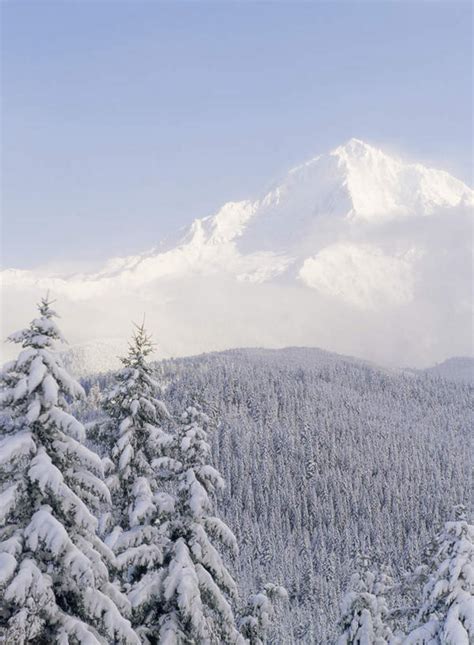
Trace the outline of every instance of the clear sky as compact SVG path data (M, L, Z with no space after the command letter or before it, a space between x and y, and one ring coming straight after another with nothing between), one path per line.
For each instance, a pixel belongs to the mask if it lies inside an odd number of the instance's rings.
M196 217L212 214L224 201L253 197L288 168L353 136L446 169L472 185L472 2L309 2L305 3L102 1L17 2L2 2L2 92L3 266L24 268L57 261L91 261L142 251L156 245Z

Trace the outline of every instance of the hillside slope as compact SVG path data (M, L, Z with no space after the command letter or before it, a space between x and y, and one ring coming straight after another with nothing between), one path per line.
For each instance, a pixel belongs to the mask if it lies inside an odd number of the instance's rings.
M474 383L474 358L470 357L453 357L441 363L429 368L423 371L429 374L452 380Z
M243 598L263 580L282 582L290 591L290 601L273 641L282 645L332 642L340 597L359 551L369 552L376 563L388 563L395 574L419 564L423 548L449 514L454 503L469 502L470 444L473 421L472 386L426 375L410 375L382 370L363 362L317 350L297 348L278 351L258 350L237 350L163 362L157 365L167 386L164 399L176 413L189 403L199 403L213 420L212 448L214 461L227 481L227 489L220 502L220 511L237 535L241 554L234 564ZM89 399L90 408L82 414L94 417L94 392ZM105 388L110 377L99 377L98 383ZM96 379L88 379L85 383L88 388Z

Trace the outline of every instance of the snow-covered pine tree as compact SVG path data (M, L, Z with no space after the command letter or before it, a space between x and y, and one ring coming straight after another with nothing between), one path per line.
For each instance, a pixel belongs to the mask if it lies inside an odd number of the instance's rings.
M388 612L385 596L390 586L390 578L385 574L374 573L368 569L368 558L364 556L359 556L358 561L359 571L353 574L348 590L343 598L341 605L341 617L339 622L342 633L337 640L337 645L386 645L391 642L392 634L390 627L386 623Z
M420 600L424 587L431 577L431 568L434 557L438 549L435 536L424 547L421 555L422 563L416 567L413 571L405 570L401 572L399 581L392 586L391 591L391 596L398 598L398 604L390 607L390 619L396 629L395 631L399 636L402 642L407 632L413 625L416 621L419 612Z
M112 494L113 510L111 516L113 529L105 541L115 551L118 570L124 589L130 594L139 582L140 593L133 593L134 603L133 622L145 640L147 631L153 632L156 628L150 616L146 617L149 606L156 607L161 574L162 552L164 536L159 528L161 512L169 510L170 497L158 490L152 461L162 455L163 446L170 442L170 437L163 429L163 423L170 417L165 405L160 399L161 389L153 374L153 369L147 360L154 347L143 325L137 326L126 356L122 358L123 368L115 375L115 384L103 399L106 418L102 420L96 432L100 438L111 446L110 455L113 465L112 472L107 481Z
M246 642L237 630L232 604L237 595L236 585L213 541L218 541L233 552L237 552L236 538L225 523L212 514L213 506L211 498L214 492L224 486L222 476L209 464L210 452L206 429L209 418L194 407L189 407L182 416L180 424L176 430L167 456L157 459L155 463L158 473L173 484L176 489L174 510L163 528L169 540L165 549L161 615L159 619L159 631L154 642L164 645L191 643L203 645L224 643L229 644Z
M259 592L250 596L247 603L247 606L239 623L239 629L250 645L263 645L265 641L265 637L275 618L275 605L277 602L287 598L288 594L284 587L267 582Z
M447 522L437 538L439 547L432 561L432 574L424 588L423 599L416 626L405 639L406 645L472 645L474 641L474 525L468 523L464 507L458 505L455 509L455 520Z
M16 360L4 366L1 376L0 475L0 634L8 645L31 643L36 645L78 643L93 645L112 643L138 644L139 639L124 616L128 609L126 600L108 580L108 561L113 555L96 535L97 520L93 508L109 500L109 492L102 478L102 461L82 444L85 434L82 425L69 413L68 400L83 396L82 388L68 375L54 349L54 342L64 340L53 319L56 315L47 298L39 304L40 317L33 320L28 328L12 335L9 340L22 345L23 349Z

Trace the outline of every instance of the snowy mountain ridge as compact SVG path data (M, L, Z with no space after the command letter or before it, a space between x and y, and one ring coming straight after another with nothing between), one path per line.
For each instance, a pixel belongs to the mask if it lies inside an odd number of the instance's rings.
M48 290L77 311L83 302L87 307L87 331L69 338L75 343L123 334L122 329L116 331L91 329L98 311L116 321L112 313L126 301L130 309L145 312L163 328L162 318L172 316L177 307L181 316L186 297L204 302L220 318L223 310L229 312L228 320L219 322L219 328L197 342L186 341L185 347L170 347L170 354L190 354L242 345L284 346L297 344L325 346L325 342L302 323L291 322L272 339L249 333L249 326L267 331L273 324L275 303L299 299L292 309L309 319L317 303L340 316L341 307L358 316L357 311L377 322L381 315L391 315L429 299L429 307L436 306L464 317L472 305L470 277L473 190L444 171L403 162L356 138L326 154L321 154L290 170L282 179L257 199L225 203L216 214L193 221L181 241L134 256L112 258L98 271L73 275L9 269L0 274L5 290L17 296L26 292L31 299ZM234 331L235 321L251 306L259 320L242 324L243 330ZM448 355L469 353L468 347L451 347L428 358L431 363ZM368 355L357 347L339 347L333 343L327 348L356 355ZM17 306L12 304L6 322L16 317ZM288 320L288 309L276 315L280 321ZM440 290L446 290L446 298L439 297ZM296 324L304 331L295 335ZM414 362L407 356L403 362Z
M318 218L331 217L374 223L406 216L432 215L438 208L447 209L474 205L474 191L444 171L427 168L419 164L406 164L357 139L353 138L326 155L320 155L290 170L284 180L261 198L254 201L227 202L215 215L194 220L187 233L178 245L162 252L151 252L109 260L99 272L89 274L41 276L32 271L10 270L2 272L5 282L36 282L80 295L81 291L91 293L99 289L99 283L108 286L111 280L140 284L149 280L185 273L191 270L206 272L222 269L235 273L240 280L265 281L281 273L300 256L305 254L308 234L318 236L318 231L310 230L319 224ZM244 249L253 248L249 254Z

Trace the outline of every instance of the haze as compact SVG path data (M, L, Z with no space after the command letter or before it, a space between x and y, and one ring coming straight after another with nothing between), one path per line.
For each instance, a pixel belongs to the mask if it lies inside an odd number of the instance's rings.
M3 173L3 267L92 268L108 257L139 252L158 245L195 218L211 214L226 201L252 197L289 168L315 154L325 152L353 136L449 171L472 186L471 2L303 3L95 3L39 2L2 3Z

